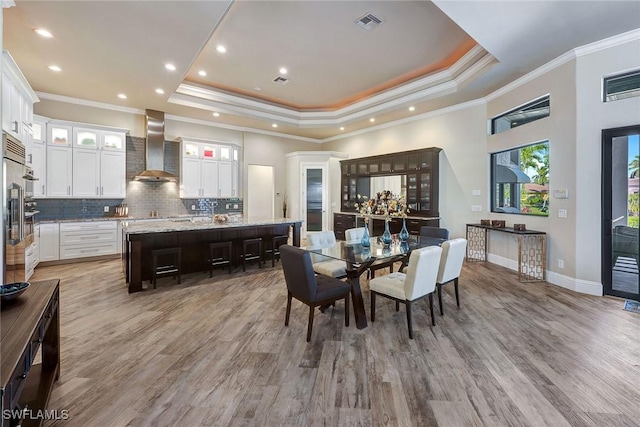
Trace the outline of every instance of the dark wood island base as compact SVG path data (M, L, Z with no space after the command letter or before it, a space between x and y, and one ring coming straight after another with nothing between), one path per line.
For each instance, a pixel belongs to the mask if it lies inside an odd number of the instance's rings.
M213 242L234 241L234 252L240 248L240 242L245 239L261 237L265 240L277 235L289 234L290 229L293 228L292 239L292 244L300 247L300 237L301 221L282 219L259 221L245 220L234 223L192 223L166 221L148 224L134 224L123 228L123 265L128 285L128 293L143 291L142 281L152 279L151 250L173 247L181 247L181 273L187 273L208 271L207 263L208 245Z

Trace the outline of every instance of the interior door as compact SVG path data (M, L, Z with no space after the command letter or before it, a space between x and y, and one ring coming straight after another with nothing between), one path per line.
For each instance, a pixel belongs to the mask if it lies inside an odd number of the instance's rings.
M301 163L301 173L302 177L301 182L301 202L303 218L303 232L310 232L328 230L328 216L326 207L328 203L327 180L327 165L324 163Z
M639 200L640 160L640 125L603 131L603 139L602 226L602 254L603 282L605 294L617 296L640 301L640 240L639 223L640 213Z

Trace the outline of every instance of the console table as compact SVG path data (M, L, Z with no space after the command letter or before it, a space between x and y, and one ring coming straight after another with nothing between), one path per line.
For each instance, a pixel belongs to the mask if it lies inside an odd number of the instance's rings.
M511 227L493 227L488 225L474 224L466 224L467 252L467 261L487 261L487 235L489 231L494 231L512 234L516 236L518 244L518 277L521 282L525 282L544 281L546 277L546 233L541 231L527 230L523 231L515 230Z
M6 415L9 410L23 410L22 426L40 426L46 417L42 413L46 409L53 383L59 378L60 352L59 279L31 283L24 293L16 299L2 304L0 314L0 373L1 379L0 390L1 402L0 423L1 427L17 425L20 421L12 414ZM41 358L36 356L41 348Z

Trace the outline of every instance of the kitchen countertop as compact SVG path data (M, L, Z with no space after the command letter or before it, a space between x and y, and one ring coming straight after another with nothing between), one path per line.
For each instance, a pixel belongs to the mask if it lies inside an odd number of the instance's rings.
M110 217L88 218L56 219L40 220L36 219L36 224L41 223L54 223L77 222L113 221L115 220L122 221L140 221L151 220L158 221L176 219L206 218L210 218L210 216L194 215L179 215L177 216L155 217L136 217L132 216L122 217Z
M193 222L182 218L174 220L147 222L131 223L123 227L127 234L141 234L183 231L218 229L225 229L237 227L256 227L266 225L272 225L302 222L301 220L286 218L272 218L268 219L262 218L246 218L242 217L235 220L224 222L215 222L211 220L202 220Z

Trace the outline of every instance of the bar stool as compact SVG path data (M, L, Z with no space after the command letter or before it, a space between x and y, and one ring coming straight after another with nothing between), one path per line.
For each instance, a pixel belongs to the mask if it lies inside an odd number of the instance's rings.
M270 240L267 241L267 246L265 249L265 257L270 256L272 263L272 267L275 267L275 262L276 256L279 260L280 254L279 247L284 244L288 243L289 235L278 235L276 236L271 236Z
M241 255L243 268L243 272L247 271L246 270L246 261L258 260L259 268L262 268L263 259L262 254L262 238L252 238L250 239L246 239L242 241L243 251Z
M227 265L229 274L231 274L232 266L231 268L232 250L232 241L226 241L224 242L213 242L209 244L209 257L207 261L209 268L210 278L212 277L213 267Z
M158 249L152 250L152 264L153 268L152 275L152 280L153 288L156 289L156 282L158 276L171 274L175 278L177 275L178 284L180 284L180 274L181 252L181 248L177 247L172 248ZM159 265L159 261L167 262L170 258L172 263L164 265Z

